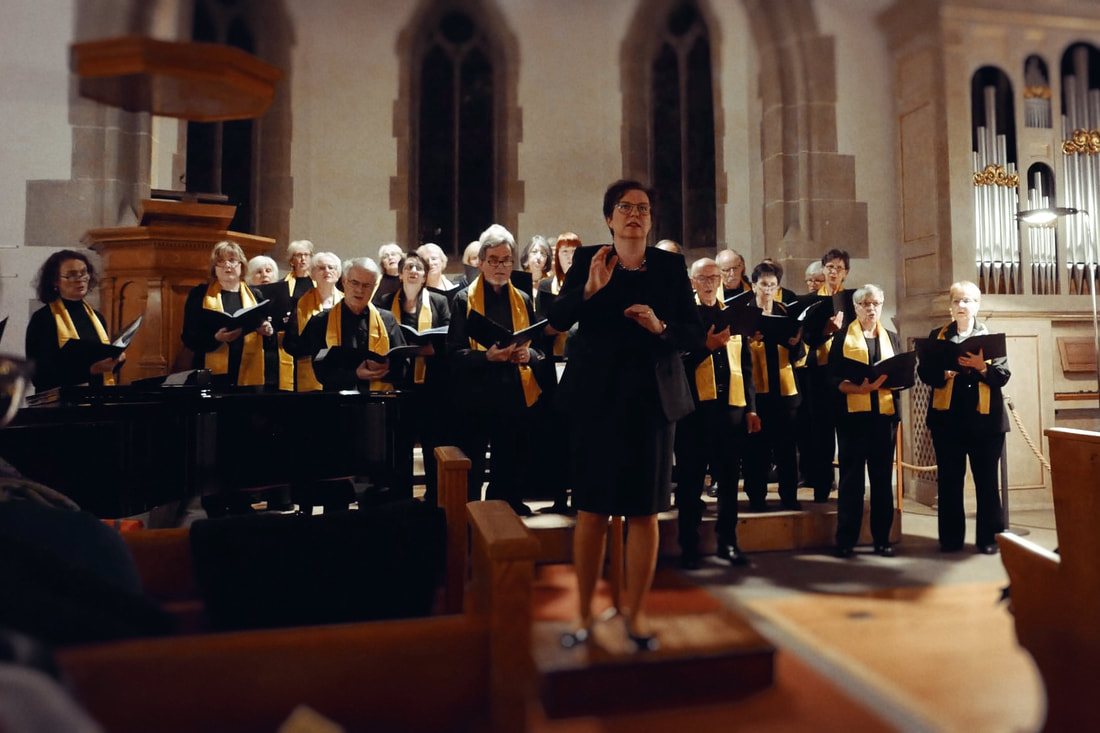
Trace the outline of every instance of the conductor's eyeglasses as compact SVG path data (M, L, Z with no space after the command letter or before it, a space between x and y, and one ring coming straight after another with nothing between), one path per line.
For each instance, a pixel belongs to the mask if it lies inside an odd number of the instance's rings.
M623 201L615 204L615 209L627 216L636 211L639 216L647 216L650 212L650 204L640 203L637 204Z

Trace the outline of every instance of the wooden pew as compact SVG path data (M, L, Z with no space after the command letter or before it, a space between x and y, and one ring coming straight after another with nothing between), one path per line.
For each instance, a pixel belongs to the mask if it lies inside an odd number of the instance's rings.
M539 543L504 502L464 503L467 460L456 449L439 449L440 491L461 482L463 510L447 512L448 538L458 537L464 563L468 532L473 550L468 560L473 578L461 613L417 619L213 634L195 634L73 647L58 651L58 660L82 705L110 731L273 731L302 703L351 730L473 730L522 731L525 727L524 699L530 684L531 580ZM188 577L188 557L178 549L179 530L156 530L175 534L147 536L135 554L142 573L178 573L176 584L159 579L149 585L152 594L192 616L202 611L188 606L187 585L194 587L193 569ZM451 590L444 592L450 603L463 600Z
M1082 730L1093 725L1095 706L1092 697L1096 670L1100 670L1100 493L1100 433L1055 428L1044 431L1048 438L1059 554L1055 554L1007 532L996 537L1011 584L1011 605L1018 641L1032 655L1043 678L1048 703L1044 731Z

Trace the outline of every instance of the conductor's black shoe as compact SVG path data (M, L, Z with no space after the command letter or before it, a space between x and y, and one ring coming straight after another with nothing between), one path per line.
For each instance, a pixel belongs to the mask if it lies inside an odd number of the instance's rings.
M560 639L560 643L563 648L570 649L583 644L587 642L590 633L588 628L583 627L573 631L563 633Z
M640 635L634 632L625 616L623 618L628 638L634 643L637 651L656 651L660 645L658 639L654 634Z
M952 553L959 552L962 548L962 544L941 544L940 549L941 553Z
M749 503L749 511L756 513L763 513L769 510L766 499L761 498L759 499L750 498Z
M996 543L990 543L988 544L979 545L977 549L979 553L987 555L993 555L998 553L998 547Z
M741 551L737 544L724 543L720 542L718 545L716 556L727 561L732 565L737 566L746 566L750 564L749 560L745 554Z
M679 568L686 570L695 570L700 568L701 564L701 559L698 552L682 552L679 559Z
M838 546L835 550L835 556L839 558L845 559L850 558L854 555L854 548L847 546Z
M797 499L781 499L781 505L783 509L794 511L801 511L802 507L801 502Z
M894 549L889 545L875 545L874 550L875 554L879 555L883 557L894 557L895 553Z
M527 517L532 516L533 512L529 506L522 502L518 502L510 505L511 506L516 515L520 517Z

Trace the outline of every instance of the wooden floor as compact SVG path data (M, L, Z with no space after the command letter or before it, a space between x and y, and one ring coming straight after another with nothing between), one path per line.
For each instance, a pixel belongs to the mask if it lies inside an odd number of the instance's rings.
M817 594L751 601L748 605L760 628L770 624L782 632L770 636L788 640L789 647L806 658L822 662L818 668L839 670L876 695L878 704L890 705L895 720L910 720L923 730L972 732L1035 731L1042 721L1044 699L1040 677L1029 655L1017 645L1012 618L1005 603L998 603L1004 583L979 583L892 589L860 594Z

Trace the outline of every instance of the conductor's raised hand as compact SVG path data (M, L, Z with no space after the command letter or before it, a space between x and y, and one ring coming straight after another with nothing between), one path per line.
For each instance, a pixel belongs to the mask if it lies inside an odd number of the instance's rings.
M618 259L611 245L602 245L590 261L588 277L584 290L584 297L589 298L609 283Z
M634 321L647 330L654 334L659 335L665 330L665 325L649 305L643 304L634 304L625 309L623 315Z

